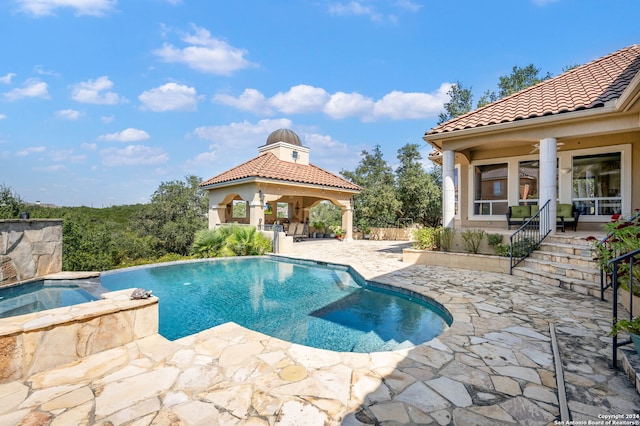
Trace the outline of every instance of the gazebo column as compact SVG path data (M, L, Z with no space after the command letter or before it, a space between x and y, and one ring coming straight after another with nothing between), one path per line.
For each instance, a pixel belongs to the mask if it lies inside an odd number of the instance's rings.
M353 210L352 203L353 205L353 200L346 206L342 206L342 221L341 226L345 233L344 236L343 241L353 241Z
M455 185L454 181L455 177L455 167L454 163L455 157L455 152L452 150L445 150L442 157L443 161L442 178L442 207L443 211L442 226L446 228L454 228L455 212Z
M259 225L264 225L264 206L260 200L253 200L249 202L249 213L250 225L255 226L257 229Z
M225 222L226 218L226 205L222 204L218 204L214 206L210 206L209 211L209 216L208 214L209 222L208 226L210 230L216 227L215 226Z
M540 177L539 192L539 199L538 203L540 208L549 200L549 223L545 224L540 220L540 232L544 234L550 229L552 235L556 233L556 214L557 208L556 204L557 160L557 142L555 138L546 138L539 141L539 173Z

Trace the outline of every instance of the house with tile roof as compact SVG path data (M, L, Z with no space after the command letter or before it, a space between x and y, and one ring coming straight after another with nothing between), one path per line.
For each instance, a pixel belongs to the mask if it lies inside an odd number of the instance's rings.
M426 132L423 139L434 148L429 158L443 166L443 226L450 227L506 228L506 213L510 205L544 205L548 200L550 217L556 217L556 203L571 204L580 214L579 229L598 229L616 213L629 215L640 207L640 45L632 45L434 127Z
M359 193L361 188L353 183L310 163L309 148L303 146L297 134L289 129L279 129L269 135L265 144L258 149L260 155L202 182L199 187L209 192L209 228L226 223L250 224L262 230L269 229L274 223L289 224L308 224L309 220L310 208L325 200L341 208L342 212L342 227L345 231L344 240L351 240L353 229L353 195ZM233 209L236 204L241 204L245 208Z

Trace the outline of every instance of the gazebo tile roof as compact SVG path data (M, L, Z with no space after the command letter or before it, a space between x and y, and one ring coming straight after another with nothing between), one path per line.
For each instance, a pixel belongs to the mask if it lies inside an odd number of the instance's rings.
M426 136L502 123L512 122L532 118L601 107L607 102L619 98L634 77L640 70L640 45L632 45L569 71L480 108L436 126L426 132Z
M343 189L359 191L361 188L357 185L349 181L311 164L307 165L300 164L279 160L273 153L267 152L201 183L200 186L206 186L250 178L260 178L278 180Z

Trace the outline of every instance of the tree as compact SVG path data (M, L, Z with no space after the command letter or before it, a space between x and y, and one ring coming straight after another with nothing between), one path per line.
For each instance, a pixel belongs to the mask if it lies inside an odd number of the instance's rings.
M499 79L498 88L499 86L499 98L505 97L546 80L551 78L551 74L547 72L546 76L540 76L539 74L541 70L532 64L522 68L514 66L510 75L502 76Z
M481 107L498 100L498 98L497 94L493 91L487 90L481 97L478 102L477 104L477 108L481 108Z
M453 84L447 93L450 97L450 100L444 104L445 112L441 112L439 115L439 119L437 124L441 124L454 118L471 111L472 107L472 96L471 89L464 89L462 85L459 81Z
M208 208L208 201L206 193L199 188L200 178L192 175L186 177L184 182L180 181L163 182L151 197L151 202L134 218L136 227L141 235L155 237L157 245L158 254L165 253L174 253L182 255L188 255L193 242L196 231L206 228L206 215Z
M13 218L17 218L24 205L24 202L20 196L13 191L10 187L0 184L0 218L9 219Z
M354 197L354 224L361 229L367 226L384 227L396 225L397 213L400 209L401 205L396 196L394 180L394 175L391 168L384 159L379 145L375 146L372 155L364 149L361 153L361 161L354 172L342 170L341 175L364 189Z
M426 172L423 166L418 144L407 144L398 150L398 158L400 164L396 171L396 181L397 197L401 204L400 213L400 218L409 218L418 223L427 226L437 226L441 219L441 190L437 180L437 176Z

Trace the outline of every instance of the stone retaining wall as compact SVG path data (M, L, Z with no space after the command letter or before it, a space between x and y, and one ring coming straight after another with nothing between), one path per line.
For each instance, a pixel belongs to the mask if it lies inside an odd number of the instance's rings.
M6 285L62 271L62 219L11 219L9 220L0 220L0 286Z
M102 294L102 300L12 317L0 319L0 384L20 379L51 368L76 361L86 356L124 345L138 339L158 333L158 298L154 297L140 300L130 300L131 289Z

